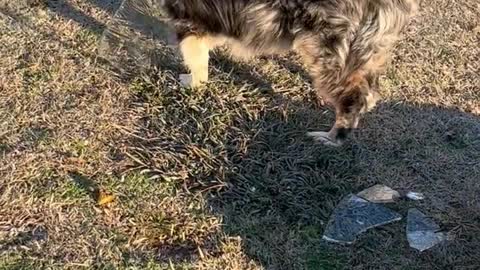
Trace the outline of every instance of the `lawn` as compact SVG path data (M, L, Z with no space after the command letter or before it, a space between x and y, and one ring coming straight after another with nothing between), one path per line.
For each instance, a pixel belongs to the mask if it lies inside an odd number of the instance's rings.
M304 135L308 131L327 130L333 122L333 112L316 104L312 88L295 55L259 58L247 63L233 62L216 53L212 60L212 82L199 89L181 88L176 78L182 67L164 68L154 74L143 74L129 80L122 80L112 75L98 60L97 47L103 30L119 4L119 0L0 0L0 269L478 269L480 265L480 7L478 0L449 1L439 0L423 1L421 12L408 27L382 80L382 102L360 122L361 127L343 147L333 148L316 144ZM340 246L321 241L322 233L335 206L346 195L357 192L376 184L384 184L403 192L411 190L424 193L427 199L417 202L403 200L388 206L405 216L409 207L417 207L437 221L449 234L449 241L421 253L409 247L405 235L405 220L366 232L352 246Z

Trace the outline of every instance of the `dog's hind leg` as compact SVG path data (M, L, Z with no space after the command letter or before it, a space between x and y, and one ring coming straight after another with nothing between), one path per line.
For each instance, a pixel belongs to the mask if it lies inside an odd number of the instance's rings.
M180 79L181 83L185 86L194 87L198 87L203 83L208 81L208 73L209 53L210 47L207 38L194 35L190 35L183 38L180 42L180 51L181 51L184 63L189 70L191 75L181 75Z

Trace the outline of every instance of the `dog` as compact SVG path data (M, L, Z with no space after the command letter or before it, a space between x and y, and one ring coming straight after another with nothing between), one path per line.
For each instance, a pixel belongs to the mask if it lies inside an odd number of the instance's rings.
M312 132L308 133L314 140L330 146L339 146L358 125L361 115L371 110L378 99L379 77L384 70L391 51L403 29L418 9L418 0L157 0L165 14L166 22L175 32L184 63L190 72L189 86L197 87L208 81L209 51L226 44L232 55L243 58L257 55L276 54L294 50L300 56L311 77L318 96L335 110L335 123L329 132Z

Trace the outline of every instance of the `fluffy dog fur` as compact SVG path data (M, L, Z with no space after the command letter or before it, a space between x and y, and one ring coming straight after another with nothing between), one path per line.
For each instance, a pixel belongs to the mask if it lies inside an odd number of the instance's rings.
M292 49L302 56L303 61L311 76L318 95L335 108L336 120L332 129L328 132L313 132L309 134L319 141L332 145L339 145L358 124L361 114L373 108L377 99L378 77L383 70L390 51L402 30L417 9L416 0L160 0L160 4L166 13L167 21L176 31L185 63L191 72L191 86L195 87L208 80L208 68L209 50L226 43L231 49L232 54L239 56L281 53Z

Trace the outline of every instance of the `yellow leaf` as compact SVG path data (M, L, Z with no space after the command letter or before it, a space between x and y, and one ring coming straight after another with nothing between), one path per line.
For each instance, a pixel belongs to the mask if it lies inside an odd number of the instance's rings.
M101 206L112 202L116 199L115 198L113 195L107 194L104 192L100 192L100 193L98 197L98 204Z

